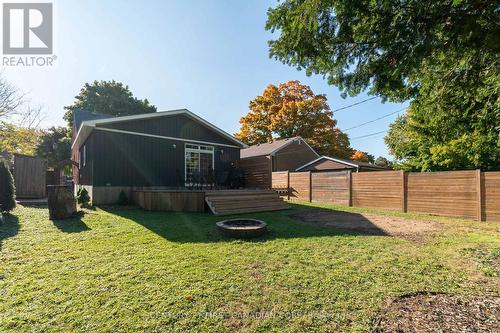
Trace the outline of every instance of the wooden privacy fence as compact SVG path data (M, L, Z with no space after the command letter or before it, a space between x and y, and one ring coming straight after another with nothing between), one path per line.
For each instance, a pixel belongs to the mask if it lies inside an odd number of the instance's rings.
M16 197L21 198L44 198L46 195L46 175L47 165L45 160L40 158L17 154L14 157L14 175L16 191Z
M288 188L287 195L288 199L304 201L336 204L359 207L367 207L410 212L427 213L431 214L500 222L500 172L482 172L478 170L466 171L433 172L425 173L409 173L401 171L387 171L352 173L348 171L322 172L272 172L272 188Z

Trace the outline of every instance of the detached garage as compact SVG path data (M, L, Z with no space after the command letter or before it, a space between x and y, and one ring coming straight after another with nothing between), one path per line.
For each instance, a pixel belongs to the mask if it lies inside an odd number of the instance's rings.
M251 146L240 151L240 166L244 175L246 187L267 188L271 188L271 174L275 171L293 171L299 167L320 157L311 146L310 147L304 139L300 137L294 137L292 138L282 139L271 142Z
M372 164L363 162L342 159L325 156L321 156L316 159L305 164L297 168L296 171L335 171L350 170L355 172L374 171L385 171L389 170L389 169Z

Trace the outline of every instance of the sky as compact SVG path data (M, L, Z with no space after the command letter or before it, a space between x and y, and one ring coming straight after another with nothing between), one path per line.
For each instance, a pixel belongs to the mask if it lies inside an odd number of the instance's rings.
M146 98L160 110L186 108L231 134L239 130L239 119L247 113L249 101L263 92L267 85L296 80L311 87L314 93L326 95L332 111L369 98L366 94L344 99L337 88L329 85L321 76L308 76L303 72L270 58L267 42L274 36L264 28L268 8L276 6L277 1L257 0L252 1L208 0L161 1L97 0L54 0L54 53L57 57L53 67L2 67L3 77L27 94L32 104L42 106L45 114L41 127L63 126L64 106L70 105L85 83L97 80L116 80L128 85L133 94L140 99ZM383 103L378 98L335 113L338 127L344 130L403 109L407 104ZM347 131L353 147L377 156L390 157L383 140L384 133L362 138L358 137L387 130L389 125L401 112Z

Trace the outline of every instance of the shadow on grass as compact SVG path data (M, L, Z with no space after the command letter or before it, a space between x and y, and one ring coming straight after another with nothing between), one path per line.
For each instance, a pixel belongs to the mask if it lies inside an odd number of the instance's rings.
M209 213L152 212L139 209L135 210L122 210L109 207L100 207L107 212L132 221L142 226L168 240L181 243L194 243L198 242L205 243L212 242L231 241L232 239L222 236L216 229L215 222L222 220L239 217L253 218L265 221L268 225L268 232L265 236L245 241L254 242L259 242L276 239L302 238L332 236L363 236L360 232L336 229L326 226L302 223L290 218L290 215L299 212L303 214L325 211L325 209L294 204L291 210L220 216L215 216ZM345 213L367 225L372 223L359 214L353 213ZM377 231L368 235L385 235L383 231L372 224L371 228Z
M3 240L7 239L7 238L16 236L18 233L20 228L19 221L18 217L8 213L6 214L0 214L0 251L2 248L2 244Z
M63 232L68 233L77 233L86 231L91 230L82 220L82 218L84 214L83 212L79 211L72 217L67 219L53 220L52 221L54 225L55 226L60 230Z

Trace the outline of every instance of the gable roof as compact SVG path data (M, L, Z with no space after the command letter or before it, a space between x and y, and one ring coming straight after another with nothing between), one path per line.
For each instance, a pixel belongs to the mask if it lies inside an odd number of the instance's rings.
M90 134L98 125L120 122L139 120L183 114L214 131L240 147L246 147L248 146L231 135L186 109L178 109L174 110L165 111L143 114L126 116L116 117L109 117L83 121L79 127L78 132L72 145L72 149L75 145L79 147L87 139ZM147 133L135 133L138 134L147 135ZM151 135L157 137L161 138L161 136ZM175 139L175 138L164 137L164 138ZM196 141L194 140L183 140L186 141ZM117 130L113 130L116 132L120 132ZM125 133L126 131L120 131Z
M271 155L277 152L293 142L300 141L304 143L318 156L320 156L314 150L313 148L309 146L305 140L299 136L294 137L282 139L278 139L271 142L254 145L240 151L240 158L247 158L261 156Z
M343 164L357 169L362 168L376 169L383 170L389 170L386 168L382 167L372 164L369 163L350 160L337 158L336 157L322 156L321 156L316 159L303 165L296 169L296 171L300 171L322 160L328 160Z
M81 124L85 121L103 119L110 118L114 118L113 116L109 115L102 114L90 111L84 110L75 110L73 114L73 120L74 128L78 131L80 128Z

